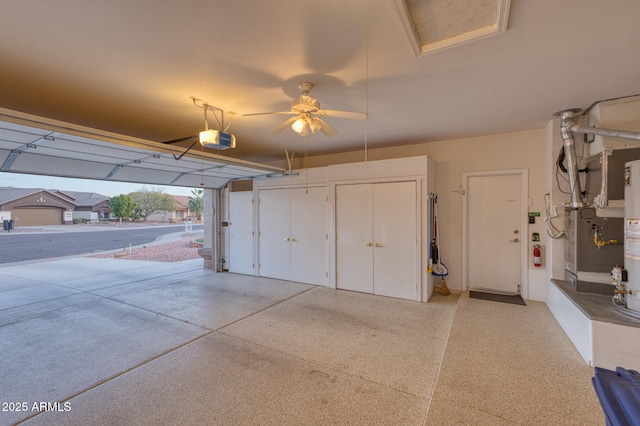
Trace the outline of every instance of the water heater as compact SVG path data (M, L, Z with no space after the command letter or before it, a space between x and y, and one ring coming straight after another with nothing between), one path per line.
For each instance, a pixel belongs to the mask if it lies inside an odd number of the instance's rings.
M640 290L640 160L625 163L625 174L624 178L625 184L624 196L625 206L624 264L625 268L628 272L628 277L627 288L631 293L626 295L627 308L634 313L640 314L640 299L638 291Z

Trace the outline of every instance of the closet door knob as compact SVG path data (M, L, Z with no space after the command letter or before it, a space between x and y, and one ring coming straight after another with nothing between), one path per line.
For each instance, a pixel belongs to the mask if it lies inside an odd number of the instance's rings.
M382 247L382 245L377 243L376 242L374 246L377 247Z
M373 243L372 242L368 242L364 244L365 246L369 247L373 246Z

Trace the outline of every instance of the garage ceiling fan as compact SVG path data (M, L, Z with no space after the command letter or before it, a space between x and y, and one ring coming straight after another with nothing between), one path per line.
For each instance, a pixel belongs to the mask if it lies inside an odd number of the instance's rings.
M320 109L320 104L317 99L313 98L309 94L313 86L311 82L303 82L298 84L298 88L300 92L300 96L291 102L291 107L290 111L269 112L246 114L243 116L272 115L295 115L284 122L273 131L273 133L279 133L290 126L294 132L302 136L307 136L309 132L314 133L320 131L329 137L337 136L337 131L324 120L320 117L339 118L357 120L367 120L367 113L334 110Z

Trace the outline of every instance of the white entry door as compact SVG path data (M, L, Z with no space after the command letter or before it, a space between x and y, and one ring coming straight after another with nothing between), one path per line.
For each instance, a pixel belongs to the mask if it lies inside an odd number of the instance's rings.
M523 184L526 174L520 173L507 174L467 176L466 187L466 221L467 225L466 246L466 282L469 289L492 291L502 293L519 294L522 290L523 280L522 249L526 241L526 229L523 225L526 213L526 204L523 205Z
M228 268L229 272L244 274L254 274L253 237L253 191L243 191L229 193L229 259Z

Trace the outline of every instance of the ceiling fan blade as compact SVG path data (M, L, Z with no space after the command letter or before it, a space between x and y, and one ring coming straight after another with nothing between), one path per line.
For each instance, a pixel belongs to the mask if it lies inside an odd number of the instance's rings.
M337 135L338 134L336 130L323 120L322 119L318 117L314 117L315 121L321 125L320 130L328 137L333 137Z
M337 118L349 119L356 120L367 120L367 113L345 111L335 110L317 110L316 114L328 117Z
M280 111L278 112L269 112L255 113L243 114L243 116L250 116L269 115L287 115L298 114L297 112L291 111Z
M288 127L289 127L300 117L296 116L288 119L280 125L275 129L274 129L272 133L279 133L281 132Z

